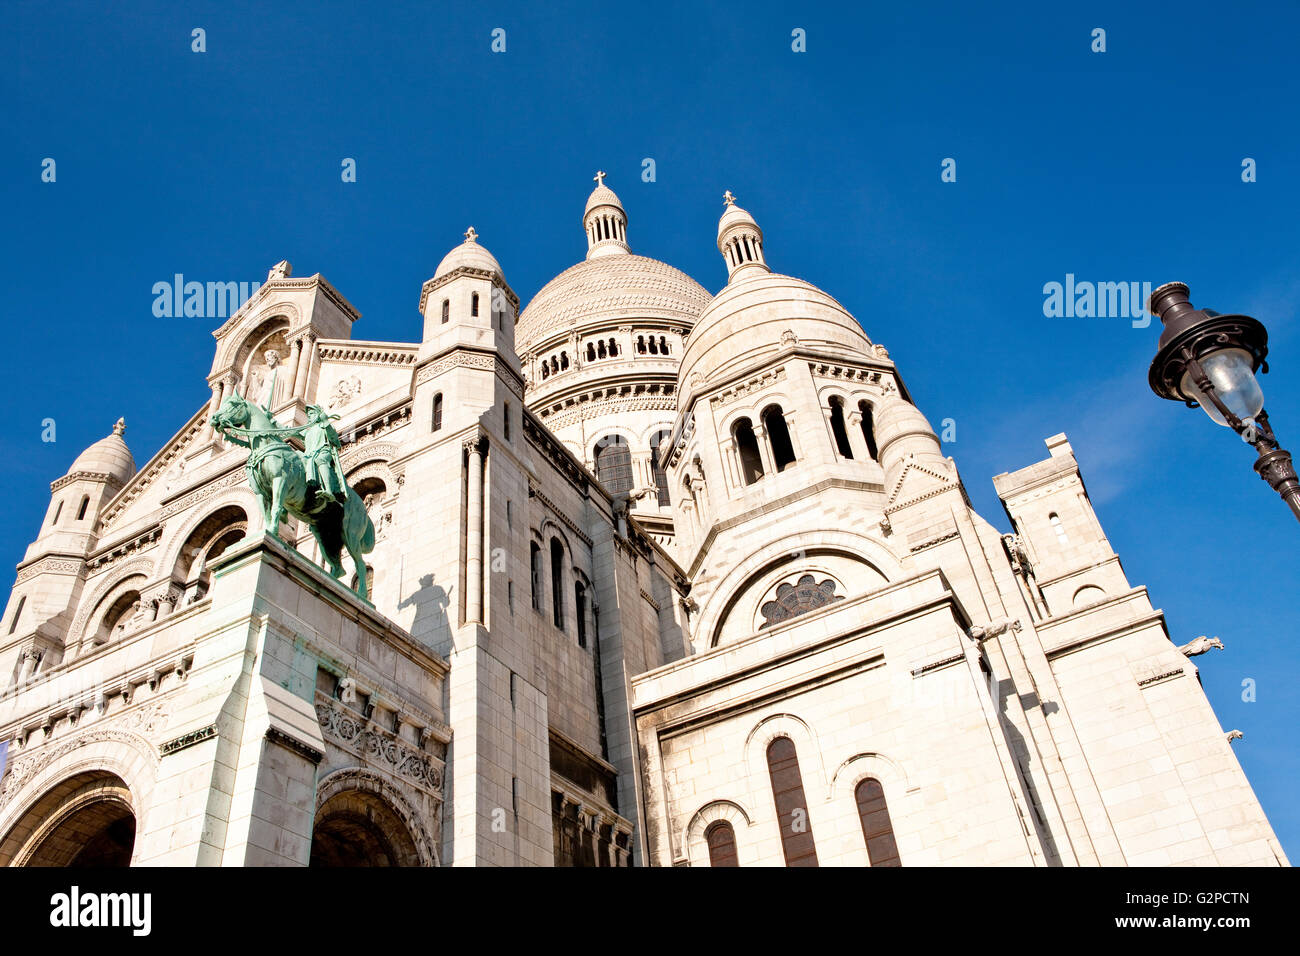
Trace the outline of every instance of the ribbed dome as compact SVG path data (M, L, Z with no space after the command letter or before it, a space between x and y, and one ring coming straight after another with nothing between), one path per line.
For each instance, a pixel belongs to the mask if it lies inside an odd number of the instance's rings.
M684 400L703 383L721 381L745 366L765 360L781 349L794 344L819 351L829 356L860 360L871 356L871 343L856 320L832 297L805 280L774 273L765 273L728 285L718 294L700 316L689 339L682 360L679 380Z
M79 455L69 470L68 475L83 473L99 475L106 474L120 484L125 484L136 473L136 466L132 455L122 436L125 430L125 422L120 418L112 434L92 444Z
M658 260L630 253L590 259L576 264L547 283L531 301L520 317L515 333L518 352L525 352L550 335L583 324L606 319L661 319L678 323L688 330L709 302L711 296L700 284L681 271Z
M608 205L623 209L621 202L613 190L602 184L593 190L588 199L584 211L584 216L594 208L601 205Z
M503 274L499 263L488 250L477 242L472 226L464 242L450 251L440 263L435 272L434 278L440 277L458 268L467 267Z

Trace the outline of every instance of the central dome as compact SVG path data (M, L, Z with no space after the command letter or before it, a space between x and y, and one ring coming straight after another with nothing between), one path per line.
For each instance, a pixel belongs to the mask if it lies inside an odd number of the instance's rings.
M540 290L520 316L516 329L516 348L522 353L531 351L553 336L565 333L579 325L613 319L657 319L681 324L688 331L712 298L705 288L683 272L661 261L629 253L585 260L573 266L551 280Z

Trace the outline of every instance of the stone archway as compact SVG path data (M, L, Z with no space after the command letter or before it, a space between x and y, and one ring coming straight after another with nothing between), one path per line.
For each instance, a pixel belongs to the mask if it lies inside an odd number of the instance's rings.
M135 846L136 818L129 789L121 778L106 771L88 771L70 777L49 790L28 809L0 843L0 863L13 866L86 868L123 867L130 865Z
M416 843L401 816L385 799L376 793L360 789L347 789L334 794L323 802L316 813L309 865L313 867L371 867L423 865Z

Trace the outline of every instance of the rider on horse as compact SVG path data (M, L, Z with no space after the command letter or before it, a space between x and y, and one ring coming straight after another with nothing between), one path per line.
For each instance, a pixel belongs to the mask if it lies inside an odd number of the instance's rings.
M303 455L308 484L314 485L317 502L322 505L335 501L342 503L346 498L345 481L338 459L338 451L341 447L341 439L330 421L340 416L330 414L320 405L312 405L307 408L308 424L303 433L305 448Z

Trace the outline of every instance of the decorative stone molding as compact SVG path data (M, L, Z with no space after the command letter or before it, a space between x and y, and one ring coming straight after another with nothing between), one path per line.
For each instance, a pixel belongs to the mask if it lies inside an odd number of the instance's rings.
M23 568L16 575L15 585L21 585L39 575L48 573L55 574L80 574L84 566L82 560L78 558L48 556L39 559Z
M402 742L392 733L373 726L371 722L319 694L315 706L319 722L326 738L363 759L367 759L397 777L441 798L443 787L443 762Z
M417 360L419 345L393 345L377 343L361 343L348 340L321 340L317 345L317 353L322 360L342 363L393 366L413 366Z
M217 737L218 731L215 724L211 724L163 743L159 748L160 756L165 757L180 751Z
M247 479L242 460L237 466L219 477L209 481L201 487L165 504L161 511L161 518L165 520L179 513L199 505L227 489L242 485Z
M0 807L2 807L33 778L52 762L86 745L103 741L113 741L129 745L132 750L148 755L155 768L161 759L149 739L168 716L167 701L157 701L95 724L55 744L38 748L30 754L24 753L10 759L6 772L0 782ZM24 734L22 747L26 749L26 738Z
M284 747L304 757L316 766L325 758L323 753L276 728L268 728L265 736L267 740Z
M735 384L712 395L710 399L713 404L719 407L724 407L778 383L786 378L785 366L777 366L766 370L761 374L742 383Z
M152 527L134 538L91 555L87 560L86 565L87 571L92 573L110 565L138 551L144 550L155 543L161 538L163 529L160 523Z
M561 509L550 499L538 489L533 486L530 481L530 495L544 505L549 511L551 516L562 524L590 548L593 544L593 540Z

